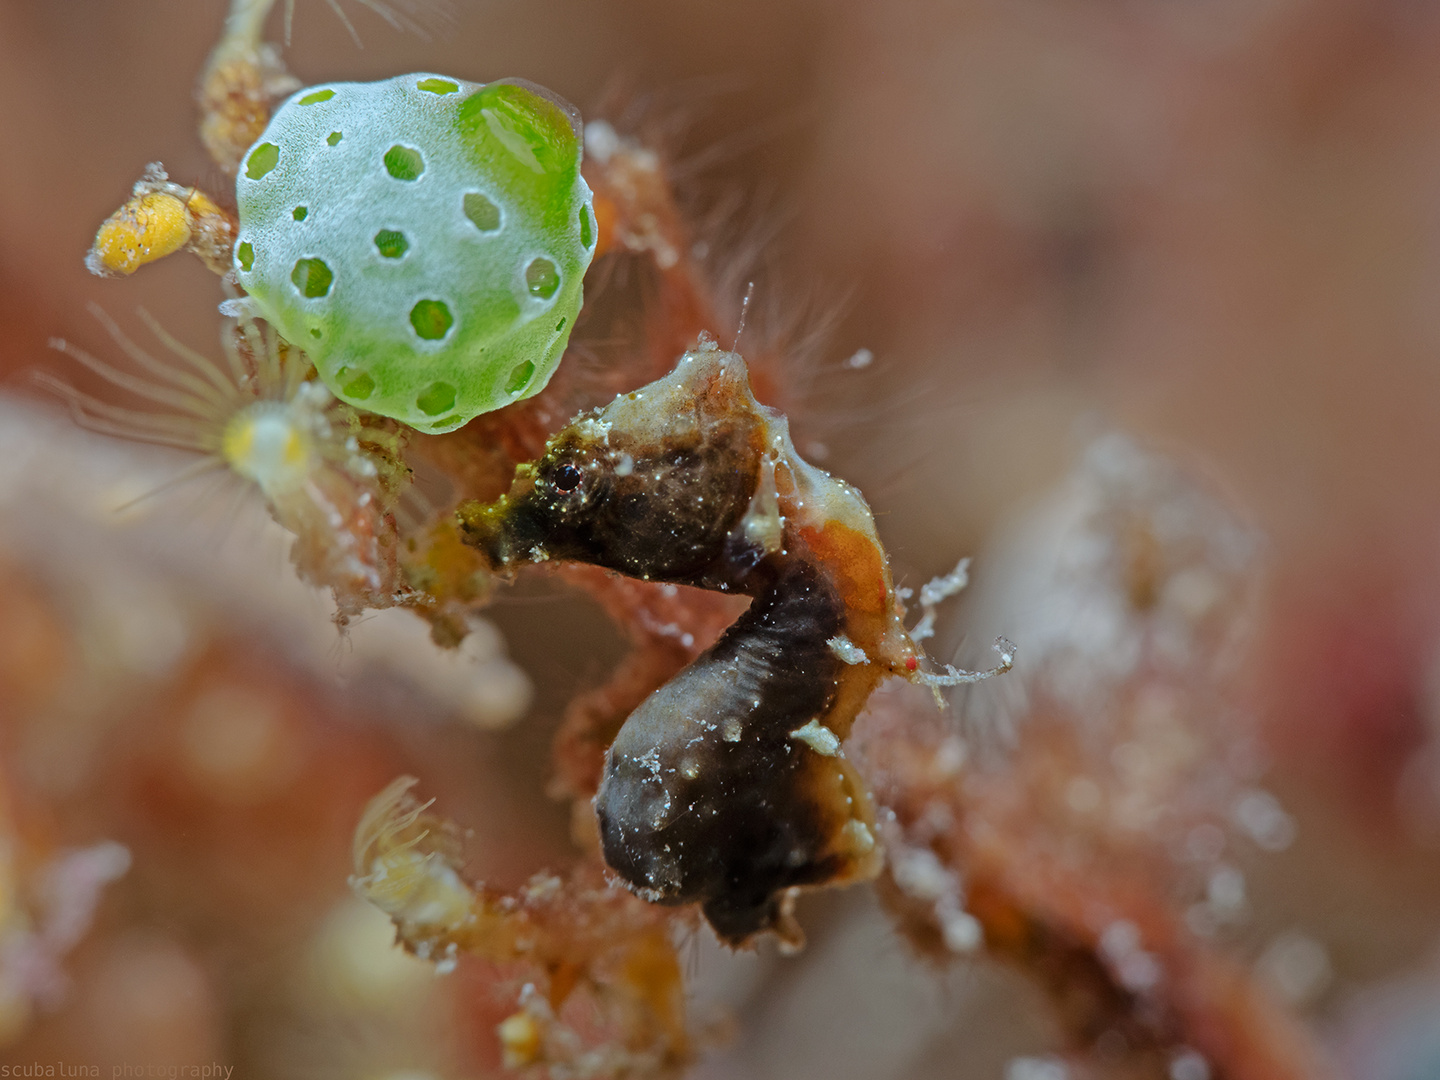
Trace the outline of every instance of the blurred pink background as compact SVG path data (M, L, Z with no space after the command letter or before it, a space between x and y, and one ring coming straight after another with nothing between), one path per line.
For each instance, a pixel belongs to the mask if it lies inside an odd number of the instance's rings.
M1264 536L1265 598L1244 684L1274 761L1269 784L1300 824L1292 848L1249 868L1252 918L1233 946L1253 958L1289 930L1320 946L1328 973L1302 1006L1355 1077L1401 1080L1440 1076L1440 643L1440 6L1413 0L948 0L697 3L692 0L499 0L416 14L431 36L397 33L371 11L344 0L363 48L320 0L298 0L286 63L305 83L426 69L478 80L523 75L621 123L628 109L668 135L679 190L698 212L717 280L758 281L749 337L796 342L790 407L801 447L865 490L901 577L913 585L992 542L998 527L1059 481L1092 434L1124 430L1210 477ZM349 825L360 802L400 770L419 770L455 818L493 823L486 872L515 878L565 854L562 811L542 797L548 731L569 692L603 674L619 651L595 609L566 597L503 603L493 612L514 660L542 689L523 725L498 736L358 704L303 667L279 676L263 622L226 624L199 573L196 602L218 609L197 677L271 687L310 746L302 792L223 813L168 774L161 749L169 704L115 698L117 756L58 797L43 826L69 845L108 835L170 870L136 868L105 897L96 934L75 953L69 995L2 1053L16 1060L240 1060L245 1075L371 1075L346 1020L313 1040L294 1022L274 1054L280 964L344 897ZM0 0L0 372L22 411L43 408L23 373L64 364L45 344L55 334L103 351L107 340L84 308L93 300L120 317L142 304L183 341L210 350L221 291L192 259L178 255L119 283L89 277L81 261L96 228L152 160L178 180L225 192L195 137L194 81L224 14L220 3ZM740 1042L705 1067L711 1075L1007 1077L1016 1054L1046 1054L1044 1011L1007 975L969 970L943 982L896 959L893 974L935 1013L913 1038L863 972L902 950L864 898L848 894L811 904L812 952L787 967L768 954L729 966L708 951L698 963L739 1015ZM64 566L14 542L0 558L0 698L18 802L45 786L26 774L25 725L54 725L56 687L25 688L46 664L111 687L75 643L77 601L61 601ZM856 1059L806 1025L843 1000L879 1049ZM147 1020L114 1013L157 987L178 998ZM280 843L279 865L255 870L257 841ZM222 882L262 874L254 897ZM1430 1046L1407 1052L1409 1031L1429 1032ZM237 910L210 910L229 891Z

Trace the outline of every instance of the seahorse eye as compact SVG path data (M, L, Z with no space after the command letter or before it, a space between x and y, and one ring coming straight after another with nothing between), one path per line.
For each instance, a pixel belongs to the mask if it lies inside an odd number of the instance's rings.
M583 477L581 470L570 464L564 464L556 471L554 482L555 487L562 492L569 492L575 490L579 485Z

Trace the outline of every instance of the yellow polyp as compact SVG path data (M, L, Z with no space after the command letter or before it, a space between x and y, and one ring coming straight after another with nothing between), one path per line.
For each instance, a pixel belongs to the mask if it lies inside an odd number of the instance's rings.
M370 866L363 895L402 925L433 933L452 933L470 921L475 901L475 894L460 878L452 866L435 854L409 848L387 852L377 856Z
M220 207L197 188L192 190L185 204L187 210L196 217L206 217L224 214Z
M149 192L132 198L101 225L87 262L93 271L105 276L129 275L141 266L168 255L185 246L191 239L190 219L184 201L169 192Z
M358 826L354 840L352 888L362 897L392 917L402 931L429 938L475 923L475 892L460 878L444 850L446 843L444 828L423 814L425 808L408 793L416 780L402 776L371 800Z
M534 1064L539 1060L542 1034L539 1023L528 1012L520 1011L508 1017L496 1027L502 1051L504 1067L508 1069L520 1069Z
M283 404L259 402L236 414L225 427L221 437L220 452L225 462L235 473L253 482L270 496L295 489L308 474L312 458L310 439Z
M245 422L243 418L237 416L236 421L227 426L222 438L222 455L229 465L240 472L239 463L249 460L253 449L254 437L254 423Z

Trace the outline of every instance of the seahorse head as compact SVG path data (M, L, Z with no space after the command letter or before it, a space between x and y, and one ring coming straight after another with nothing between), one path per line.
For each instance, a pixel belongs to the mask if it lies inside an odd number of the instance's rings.
M736 533L756 490L764 446L763 417L756 411L743 359L703 341L700 348L684 355L670 375L578 418L551 438L540 460L519 467L510 493L493 504L463 506L459 515L468 540L486 554L497 571L519 563L556 559L601 565L634 577L699 584L734 578L733 562L745 560L743 529Z

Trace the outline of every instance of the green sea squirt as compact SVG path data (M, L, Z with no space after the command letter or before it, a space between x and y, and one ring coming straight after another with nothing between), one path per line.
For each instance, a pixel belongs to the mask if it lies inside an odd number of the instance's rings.
M242 162L236 181L240 223L234 258L236 276L266 320L309 355L326 387L352 405L433 433L453 430L477 415L540 392L558 366L582 301L582 278L593 254L596 234L591 193L580 172L582 148L578 114L553 94L520 80L479 84L421 73L370 83L336 83L303 89L285 102Z

